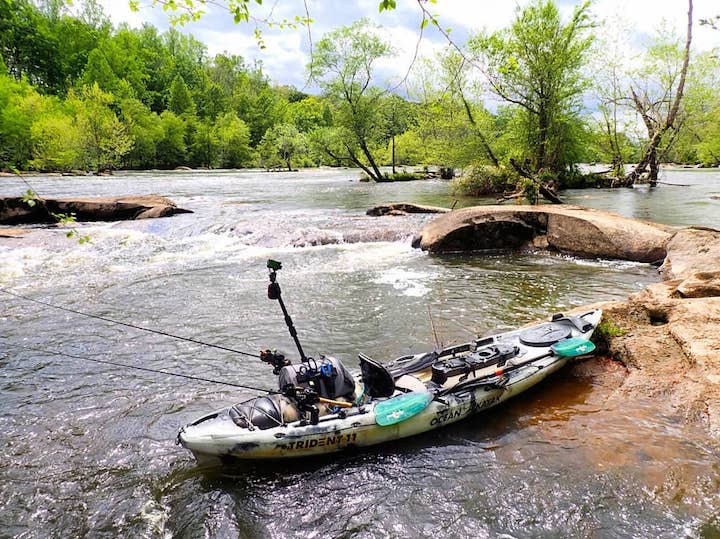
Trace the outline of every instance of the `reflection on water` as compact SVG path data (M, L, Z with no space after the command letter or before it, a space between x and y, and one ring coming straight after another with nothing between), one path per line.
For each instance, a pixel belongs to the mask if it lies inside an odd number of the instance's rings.
M0 464L0 527L3 536L306 536L434 536L713 537L720 533L720 451L701 431L658 413L653 401L621 401L612 394L625 374L612 363L601 369L575 365L493 411L412 439L360 452L296 463L201 469L173 440L178 427L203 413L250 396L250 392L114 368L16 348L30 346L265 387L275 385L271 371L254 360L82 318L2 296L0 350L0 441L5 449ZM87 225L93 244L80 246L46 229L27 241L0 243L0 285L43 300L244 350L274 346L293 351L277 306L266 299L265 258L280 258L282 290L307 352L336 354L353 367L359 350L383 360L432 347L430 316L445 345L531 321L563 309L600 300L620 299L658 279L654 267L610 261L584 261L553 255L432 256L410 248L409 239L431 216L368 218L363 210L380 202L405 200L431 204L450 204L446 184L440 181L375 185L357 183L354 172L314 171L295 174L233 173L182 175L148 173L71 182L64 178L30 180L44 195L162 193L197 212L162 220ZM662 186L645 198L639 190L568 193L569 197L594 196L586 202L624 212L648 212L658 221L712 225L716 215L697 203L718 181L718 174L703 176L705 186L681 191L689 203L671 212ZM8 193L24 187L11 181L2 184Z

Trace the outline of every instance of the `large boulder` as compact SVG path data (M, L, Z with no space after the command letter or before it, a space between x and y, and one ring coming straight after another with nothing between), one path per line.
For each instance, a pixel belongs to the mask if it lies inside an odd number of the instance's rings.
M678 231L670 238L667 244L667 256L660 270L664 279L672 279L688 276L693 273L702 272L710 272L720 270L720 231L711 228L699 227L689 227Z
M180 213L191 213L191 211L177 207L173 200L157 195L138 196L59 199L45 199L37 200L31 205L20 197L0 197L0 224L10 225L36 223L53 223L58 220L51 214L73 214L78 221L116 221L169 216Z
M665 246L673 231L670 227L631 219L612 213L576 206L521 206L511 207L495 205L466 208L448 213L432 221L422 229L418 243L420 248L433 252L451 252L473 250L516 248L525 244L591 257L609 258L651 263L662 261L666 253Z

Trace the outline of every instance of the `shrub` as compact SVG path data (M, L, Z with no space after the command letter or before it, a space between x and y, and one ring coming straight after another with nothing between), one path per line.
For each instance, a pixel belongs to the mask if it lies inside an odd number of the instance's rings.
M472 167L463 175L451 181L450 190L452 195L471 196L477 197L497 194L510 190L514 190L520 178L513 172L501 167L497 167L486 165L478 165Z
M410 181L426 179L426 175L422 173L417 173L405 171L401 171L393 174L387 174L387 173L383 175L384 179L383 181L393 182L394 181Z

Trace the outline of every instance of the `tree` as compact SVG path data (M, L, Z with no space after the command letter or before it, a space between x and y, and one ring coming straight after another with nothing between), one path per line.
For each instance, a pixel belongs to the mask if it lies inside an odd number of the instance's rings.
M186 160L185 125L182 119L170 111L165 111L160 116L160 122L162 130L162 135L157 144L157 155L160 166L167 168L171 168L176 166L185 164Z
M414 120L411 104L402 98L394 94L392 94L383 100L381 108L381 114L383 129L383 135L386 140L390 142L391 148L391 153L392 173L395 174L396 170L396 137L407 131L410 127Z
M81 167L81 160L82 136L73 117L59 112L55 112L37 117L31 128L33 144L33 159L28 163L34 170L45 171L69 170Z
M647 130L648 140L640 160L631 172L623 180L624 185L631 187L649 169L649 181L651 185L657 184L659 165L658 150L665 135L675 135L679 129L679 113L689 66L691 41L692 41L692 15L693 7L692 0L688 0L688 19L685 46L682 52L671 43L659 42L648 51L648 67L652 70L664 68L664 76L654 85L651 81L649 72L644 73L642 85L635 84L631 88L632 103L636 111L641 118Z
M293 124L280 124L269 129L263 138L258 148L262 165L268 169L281 162L287 167L288 171L292 171L292 159L298 154L306 150L307 143L304 137Z
M168 103L168 109L177 115L181 115L186 113L192 115L195 111L195 104L182 77L178 74L174 78L170 88Z
M126 165L131 168L153 168L157 166L158 150L158 144L163 136L163 130L159 116L151 110L139 100L134 98L127 98L120 101L119 107L121 112L120 118L134 142L133 147L126 157Z
M69 100L75 111L76 122L81 135L81 144L85 164L96 170L100 170L108 168L117 168L121 163L124 156L129 153L133 146L133 139L128 133L125 125L119 121L110 105L114 103L114 96L101 90L97 83L90 86L83 86L79 96L70 95Z
M592 40L587 31L593 26L589 17L589 1L576 8L570 21L563 25L557 6L550 0L534 0L530 5L518 11L516 18L510 28L493 33L472 38L469 43L470 49L476 56L492 92L507 103L518 108L524 119L526 135L526 156L535 172L544 169L562 176L573 163L570 157L575 140L569 127L577 120L581 107L581 96L587 84L582 72Z
M239 168L248 165L252 158L252 150L250 146L250 131L247 125L233 112L228 112L218 117L215 127L218 143L219 161L222 168Z
M328 152L333 158L348 161L363 169L366 174L375 181L382 180L382 176L373 154L373 148L382 138L382 132L378 130L383 93L377 88L371 86L373 79L373 64L379 59L390 55L392 51L389 45L380 39L370 26L367 20L363 19L348 26L335 30L325 35L317 44L314 51L310 71L311 77L318 81L327 95L336 105L335 123L341 128L338 133L341 137L342 154L334 155Z

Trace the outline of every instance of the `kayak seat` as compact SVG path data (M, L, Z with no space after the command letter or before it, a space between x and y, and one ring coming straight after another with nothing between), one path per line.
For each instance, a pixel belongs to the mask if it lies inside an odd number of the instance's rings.
M394 378L387 368L373 359L363 354L359 354L360 369L365 390L365 394L373 398L378 398L389 397L394 393L395 387Z
M422 392L427 391L427 387L421 380L414 376L410 375L403 375L395 380L395 384L396 388L402 391L412 392L413 391L418 392Z
M429 368L430 368L438 357L437 352L429 352L418 356L411 361L403 364L397 368L390 370L395 379L399 379L404 375Z

